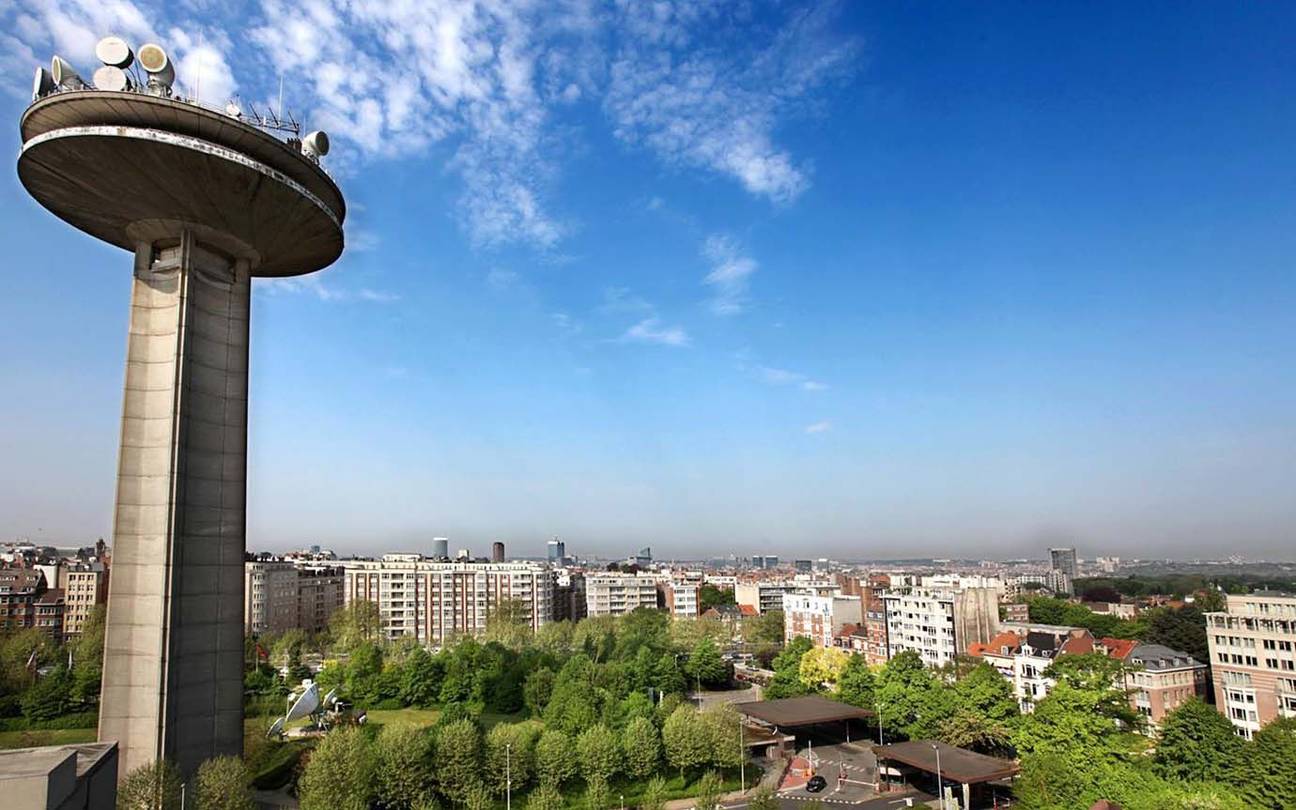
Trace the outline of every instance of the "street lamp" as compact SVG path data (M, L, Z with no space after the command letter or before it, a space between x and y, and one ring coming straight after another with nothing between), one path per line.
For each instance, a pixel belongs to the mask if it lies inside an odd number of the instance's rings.
M506 743L506 810L511 810L511 744Z
M739 752L740 762L740 775L741 789L744 793L746 789L745 782L745 747L744 730L742 718L740 716L739 721L739 728L740 748Z
M878 734L879 746L884 744L883 738L882 721L882 709L886 704L875 701L875 705L878 728Z
M943 779L941 774L939 746L935 743L932 743L931 746L935 752L936 760L936 771L939 802L940 810L945 810L945 796L943 788Z

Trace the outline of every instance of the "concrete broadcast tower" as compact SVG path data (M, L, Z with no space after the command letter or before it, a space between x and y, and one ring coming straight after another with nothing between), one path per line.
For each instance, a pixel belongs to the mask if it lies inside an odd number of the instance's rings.
M173 92L174 70L163 48L144 44L136 55L120 38L108 37L96 49L102 65L88 85L58 56L49 71L37 69L33 102L21 118L20 182L37 201L64 222L133 254L133 281L115 511L99 738L119 742L121 774L164 757L189 773L210 756L241 753L246 469L250 279L311 273L332 264L342 252L345 205L339 188L317 164L328 147L323 132L300 137L295 124L242 111L236 104L213 110Z

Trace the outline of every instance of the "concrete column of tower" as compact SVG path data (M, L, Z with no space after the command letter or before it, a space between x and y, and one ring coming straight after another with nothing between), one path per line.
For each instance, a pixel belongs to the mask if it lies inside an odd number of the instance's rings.
M118 740L123 772L164 757L189 774L208 757L242 751L242 599L245 532L247 398L250 288L249 263L201 243L184 228L174 237L142 242L136 247L123 416L100 724L101 738Z

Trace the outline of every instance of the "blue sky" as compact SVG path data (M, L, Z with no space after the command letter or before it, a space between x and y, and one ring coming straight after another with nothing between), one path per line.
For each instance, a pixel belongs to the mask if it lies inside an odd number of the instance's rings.
M1296 279L1291 262L1296 242L1296 12L1287 4L497 3L262 2L248 4L2 1L3 147L13 155L32 68L56 50L90 73L94 38L109 31L170 46L206 101L273 99L283 74L287 106L335 138L328 164L349 198L348 251L332 269L291 282L258 282L254 292L249 547L280 549L317 541L346 552L425 548L435 534L481 551L494 538L527 555L557 533L578 553L622 554L648 543L663 557L752 552L858 557L1039 555L1047 544L1069 540L1092 556L1290 555L1296 518ZM82 541L110 532L130 270L128 255L70 230L27 198L11 170L0 186L7 257L0 278L0 535Z

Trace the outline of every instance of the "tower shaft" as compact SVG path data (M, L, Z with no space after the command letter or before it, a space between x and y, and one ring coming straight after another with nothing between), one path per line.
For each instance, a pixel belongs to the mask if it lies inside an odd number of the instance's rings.
M185 227L156 229L139 239L136 246L122 424L99 732L100 739L119 742L122 774L163 757L191 774L205 758L242 752L243 571L245 523L250 277L247 259L232 259Z

